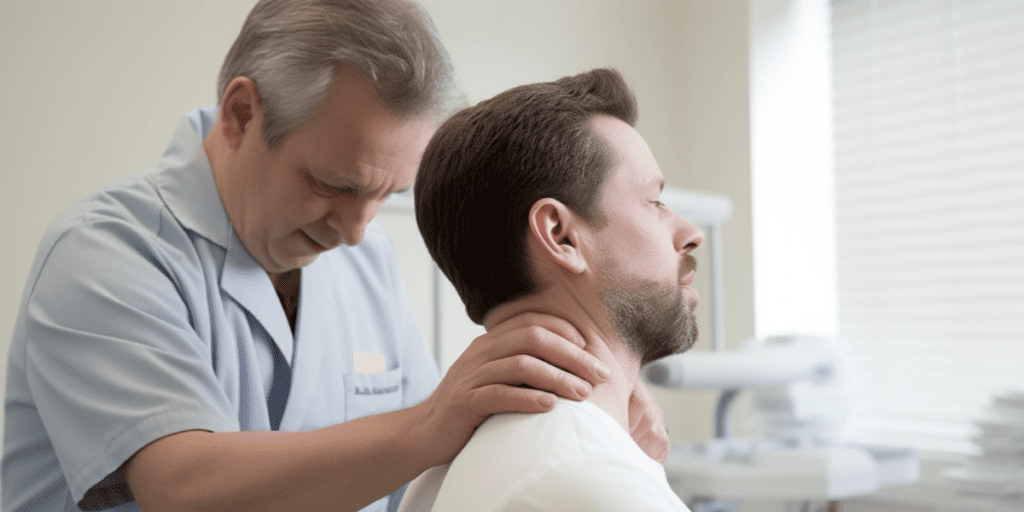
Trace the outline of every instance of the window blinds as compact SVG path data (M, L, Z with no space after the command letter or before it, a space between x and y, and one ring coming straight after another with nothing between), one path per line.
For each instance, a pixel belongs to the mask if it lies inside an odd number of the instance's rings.
M853 436L864 441L972 454L973 420L983 411L993 393L1010 388L1024 389L1024 0L832 0L837 266L840 335L848 342L861 380L854 403Z

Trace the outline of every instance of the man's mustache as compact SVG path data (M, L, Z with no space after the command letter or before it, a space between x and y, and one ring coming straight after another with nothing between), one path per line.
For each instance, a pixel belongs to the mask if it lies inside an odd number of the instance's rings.
M680 277L684 276L691 272L695 272L697 268L697 260L691 255L688 254L683 256L680 260L679 267L679 273Z

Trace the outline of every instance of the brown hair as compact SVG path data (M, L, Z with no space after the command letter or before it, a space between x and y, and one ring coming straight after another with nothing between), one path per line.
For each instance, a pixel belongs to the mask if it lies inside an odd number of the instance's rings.
M417 223L431 255L461 296L470 319L479 324L493 307L536 291L525 249L529 210L538 199L555 198L590 222L602 223L605 219L598 209L600 192L613 162L609 146L593 131L590 120L597 115L609 115L634 126L638 115L635 97L618 72L612 69L599 69L549 82L519 86L457 113L440 127L425 151L414 188Z

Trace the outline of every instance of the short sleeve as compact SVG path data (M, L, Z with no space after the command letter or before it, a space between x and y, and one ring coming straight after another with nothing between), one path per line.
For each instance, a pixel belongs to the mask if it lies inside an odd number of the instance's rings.
M61 234L47 255L25 303L25 374L40 417L75 501L92 508L110 506L132 499L119 469L135 452L156 439L177 432L194 429L217 431L238 430L238 423L213 371L210 346L201 340L191 325L191 310L203 304L189 304L198 294L190 293L186 275L194 271L183 258L122 220L85 223Z
M570 464L551 463L546 471L535 473L508 492L491 511L498 512L688 512L687 508L665 483L659 483L651 474L623 459L608 458L604 459L588 459Z

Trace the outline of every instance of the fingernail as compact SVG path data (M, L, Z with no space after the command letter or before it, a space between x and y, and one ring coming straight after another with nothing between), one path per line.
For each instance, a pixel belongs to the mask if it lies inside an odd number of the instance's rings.
M592 393L592 388L586 383L577 385L576 390L577 395L580 399L584 399Z
M607 379L611 373L609 368L603 363L599 361L596 368L599 377L603 379Z
M540 397L538 401L542 407L549 408L553 407L555 404L555 398L551 395L545 394Z

